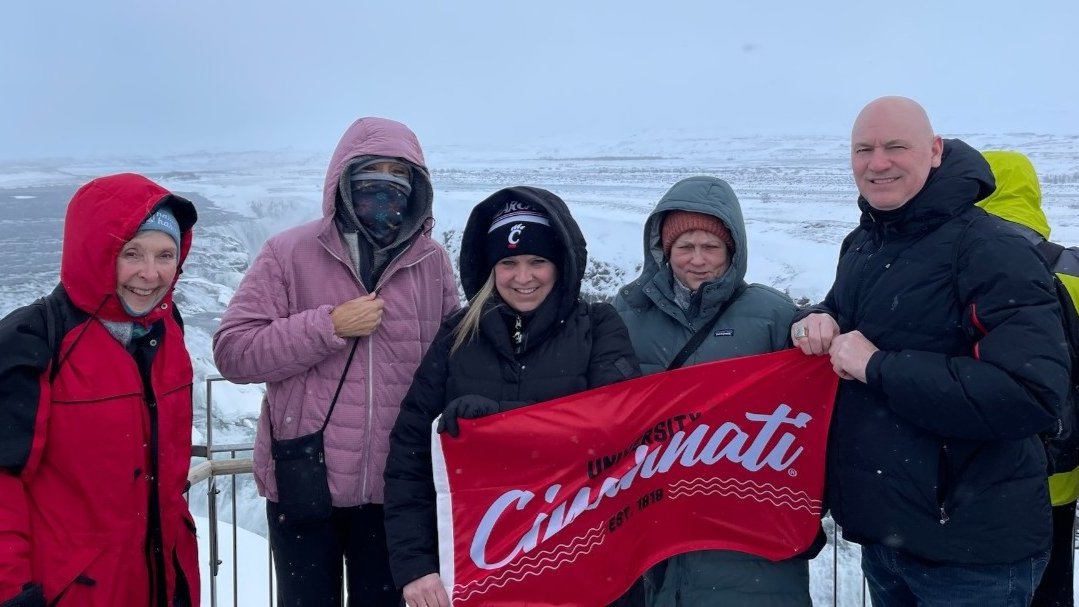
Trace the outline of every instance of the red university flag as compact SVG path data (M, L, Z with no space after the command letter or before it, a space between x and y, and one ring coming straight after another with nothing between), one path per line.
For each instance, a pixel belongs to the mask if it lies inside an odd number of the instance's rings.
M794 350L703 364L640 378L476 420L462 420L459 439L432 432L432 451L437 498L441 577L455 606L604 605L619 597L647 568L674 554L703 549L733 549L776 560L792 557L808 548L816 536L821 512L827 433L838 379L826 357L810 357Z

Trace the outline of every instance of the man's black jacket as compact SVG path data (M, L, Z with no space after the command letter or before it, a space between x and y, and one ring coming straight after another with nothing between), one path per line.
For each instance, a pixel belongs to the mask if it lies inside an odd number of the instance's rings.
M982 155L959 140L946 140L942 162L916 197L896 211L879 212L860 199L861 223L843 242L835 283L823 303L802 313L825 312L836 318L842 332L857 330L880 349L868 362L867 382L841 381L829 441L827 500L848 541L883 544L931 561L974 564L1009 563L1049 549L1051 521L1043 446L1036 434L1053 426L1067 391L1070 365L1053 281L1036 250L1002 221L973 206L994 190L993 176Z

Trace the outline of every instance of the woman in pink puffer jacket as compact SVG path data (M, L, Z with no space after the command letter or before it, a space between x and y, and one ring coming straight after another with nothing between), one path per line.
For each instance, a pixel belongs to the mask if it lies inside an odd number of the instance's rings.
M413 375L443 319L459 307L459 297L447 252L431 238L433 190L419 143L408 127L385 118L360 118L346 130L331 159L324 184L322 217L275 235L266 242L237 289L214 337L214 359L222 376L236 383L266 383L255 446L255 476L260 494L266 497L271 546L277 567L278 591L285 605L340 604L343 559L349 560L348 593L354 600L362 597L372 605L398 606L400 599L389 572L383 521L383 470L388 451L388 438ZM340 381L341 392L324 431L325 462L332 505L328 517L297 522L281 511L270 445L272 436L279 441L317 432L323 425ZM355 344L354 358L345 368Z

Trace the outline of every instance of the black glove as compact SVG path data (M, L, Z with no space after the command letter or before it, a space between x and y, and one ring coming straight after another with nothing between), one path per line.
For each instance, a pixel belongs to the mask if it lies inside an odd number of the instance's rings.
M455 438L459 436L458 418L473 419L495 414L501 410L498 402L483 396L472 394L461 396L452 400L446 407L436 428L439 433L445 432Z
M16 596L6 601L0 603L0 607L46 607L45 597L44 596L42 586L39 584L26 583L23 587L22 592Z

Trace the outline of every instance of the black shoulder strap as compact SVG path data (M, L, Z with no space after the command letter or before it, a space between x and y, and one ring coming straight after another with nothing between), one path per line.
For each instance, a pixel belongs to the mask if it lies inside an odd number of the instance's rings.
M328 425L330 417L332 414L342 390L345 379L350 368L359 342L359 337L353 339L353 344L346 362L345 367L340 378L325 419L320 429L320 432L325 430Z
M700 345L722 315L734 301L740 297L747 287L744 282L739 285L728 299L719 308L712 318L703 325L689 340L681 350L670 363L666 370L670 371L681 367L688 358Z
M1072 362L1072 377L1073 385L1079 385L1076 380L1079 376L1079 338L1079 313L1066 286L1055 271L1058 262L1063 252L1066 248L1061 245L1046 240L1037 245L1038 251L1044 256L1053 279L1061 309L1062 318L1068 347Z
M49 379L51 383L88 328L90 323L85 320L94 318L102 306L108 301L108 297L103 298L101 303L93 313L89 315L73 306L62 285L58 285L52 292L38 300L44 306L46 326L46 337L48 344L52 351L52 363ZM61 352L64 339L69 331L80 324L82 328L76 335L65 352Z
M340 378L334 395L331 402L329 409L320 429L319 432L325 431L342 390L344 382L353 360L359 342L359 338L354 338L352 347L349 354L345 367ZM274 440L274 432L272 419L269 417L271 439Z
M182 334L185 333L185 328L184 321L180 312L174 301L172 307L172 314L173 318L178 325L180 329Z
M1061 255L1066 248L1062 245L1046 240L1041 240L1036 246L1037 250L1045 259L1051 271L1054 269Z
M46 324L46 338L52 354L52 363L50 367L49 382L53 381L58 373L61 363L61 351L63 335L62 326L62 316L55 295L50 294L41 298L44 305Z
M1070 353L1072 357L1072 373L1073 379L1079 376L1078 360L1079 356L1079 314L1067 289L1056 275L1053 276L1055 281L1060 302L1066 335Z

